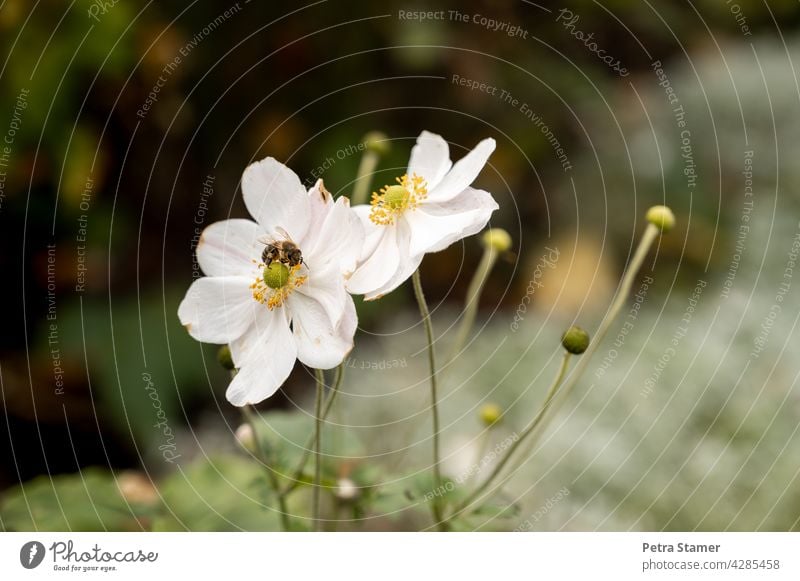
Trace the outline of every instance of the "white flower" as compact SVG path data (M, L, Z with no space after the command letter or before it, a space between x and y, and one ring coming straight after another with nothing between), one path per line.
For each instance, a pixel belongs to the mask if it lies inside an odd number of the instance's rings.
M205 229L197 246L197 261L207 276L196 280L190 287L178 310L178 316L193 338L208 343L229 344L233 361L238 370L226 393L227 399L236 406L259 402L273 395L288 377L297 359L311 367L329 369L339 364L352 349L357 320L354 304L345 287L346 278L352 273L363 244L363 230L346 197L334 202L320 180L307 192L294 172L270 157L248 166L242 178L242 191L247 210L257 220L231 219L212 224ZM302 261L276 258L267 269L261 257L267 242L282 242L289 240L301 251Z
M498 206L490 194L470 187L495 149L495 141L490 138L483 140L470 152L455 164L450 161L448 143L440 136L423 130L411 152L407 174L397 179L397 184L384 187L373 195L371 205L353 207L364 225L367 235L359 267L347 283L349 292L365 295L366 300L374 300L395 289L415 272L426 253L441 251L460 239L474 234L483 229Z

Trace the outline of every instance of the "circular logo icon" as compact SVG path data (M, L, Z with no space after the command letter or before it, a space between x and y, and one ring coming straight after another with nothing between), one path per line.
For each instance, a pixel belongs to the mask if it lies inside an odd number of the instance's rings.
M20 551L20 561L23 567L27 569L33 569L40 565L45 556L45 548L43 544L37 541L32 541L24 544Z

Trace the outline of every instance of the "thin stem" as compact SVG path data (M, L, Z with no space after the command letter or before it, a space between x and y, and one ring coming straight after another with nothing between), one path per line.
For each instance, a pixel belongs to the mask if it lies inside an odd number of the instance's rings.
M285 497L300 485L303 473L315 441L315 435L312 431L304 447L302 456L290 479L290 481L286 488L281 494ZM336 370L336 374L333 387L324 405L322 416L323 422L327 417L332 408L342 382L344 374L344 364L341 364Z
M315 411L315 441L314 445L315 455L315 459L312 504L312 515L315 531L321 531L321 522L319 518L320 498L321 474L322 451L321 447L322 437L322 418L323 396L325 380L323 371L315 368L316 386Z
M477 268L469 285L465 301L465 305L464 314L456 336L456 339L452 349L449 361L453 361L463 347L467 340L474 324L478 310L480 297L486 282L498 257L498 253L490 244L485 249L481 260Z
M627 268L624 273L619 287L606 316L601 323L594 337L561 390L551 388L552 396L546 398L547 406L542 408L535 418L534 422L511 448L500 464L504 464L528 433L531 433L544 417L544 412L549 408L555 409L559 401L555 401L557 394L562 402L566 400L588 366L591 357L597 349L608 332L612 324L627 301L637 274L643 263L654 241L660 233L659 228L649 223L637 248ZM460 504L454 514L459 512L477 498L486 488L485 484ZM497 468L489 480L494 477Z
M557 394L566 374L571 356L570 352L565 352L559 369L534 419L513 444L509 448L505 455L496 465L486 480L460 503L454 511L453 515L457 514L477 499L490 487L519 447L525 442L529 435L534 433L551 406L553 400Z
M436 364L433 328L429 309L422 289L419 269L417 269L412 276L414 291L426 333L430 373L431 399L431 405L433 424L433 473L435 490L442 490L442 480L440 468L440 448L439 435L440 427L438 409L437 380L437 369ZM432 502L432 511L437 528L441 531L447 530L447 525L443 518L443 512L440 499L440 495L436 495Z
M629 297L635 279L654 241L660 233L659 228L649 223L630 263L624 273L619 287L605 318L601 322L595 335L567 381L562 392L561 401L565 400L578 382L588 366L592 356L599 347L619 313L625 305Z
M374 172L377 166L380 156L375 151L367 150L362 157L357 172L356 180L351 198L351 206L360 205L368 202L369 190Z
M260 460L265 466L268 479L270 486L275 493L278 501L282 529L285 531L291 530L288 511L285 499L280 491L280 487L277 476L273 468L269 464L269 458L261 443L256 419L258 416L258 412L250 406L243 407L243 413L253 432L253 437L255 444L256 452Z

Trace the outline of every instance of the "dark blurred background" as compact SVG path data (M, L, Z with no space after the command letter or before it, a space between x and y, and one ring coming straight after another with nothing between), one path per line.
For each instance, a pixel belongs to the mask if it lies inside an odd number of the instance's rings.
M2 325L0 348L1 437L0 487L97 464L119 469L141 467L154 454L153 403L143 392L148 377L176 430L222 414L235 424L237 412L224 401L225 373L214 363L216 348L191 341L177 321L176 307L193 277L195 230L221 218L246 216L238 185L241 172L249 162L271 155L288 164L307 184L320 174L334 194L349 194L360 159L358 145L367 132L378 129L389 135L392 151L381 160L375 182L388 182L404 168L413 139L424 128L444 135L456 160L483 137L494 136L499 146L479 181L501 204L491 223L508 229L515 241L514 253L499 265L483 298L488 306L513 309L528 285L528 265L539 259L542 246L556 240L577 265L548 298L569 321L578 308L603 308L640 228L643 208L666 200L683 219L680 234L665 243L660 266L681 284L693 283L702 271L725 272L735 232L725 231L726 207L738 202L739 161L720 162L719 145L741 137L714 133L714 117L702 98L714 72L754 56L748 47L762 42L780 53L796 37L800 8L795 0L738 1L743 20L722 0L528 2L524 1L387 2L130 2L3 0L0 4L0 136L8 137L0 202ZM680 160L680 139L650 63L662 61L693 123L700 196L687 195L682 167L655 167L661 158L643 155L654 143ZM425 284L433 302L458 308L482 248L471 240L425 260ZM572 30L585 30L630 73L623 77L602 61L556 19L563 8L581 17ZM499 97L502 90L540 115L569 159L570 170L558 159L553 141L515 106ZM383 328L375 307L359 304L363 341ZM410 289L402 288L383 301L382 308L413 309ZM398 13L419 10L446 11L445 20L408 21ZM475 14L520 27L514 36L473 21ZM495 95L453 83L453 74L499 88ZM724 105L733 93L718 83L707 91ZM754 66L739 77L764 86ZM284 391L290 394L307 376L298 372ZM760 108L747 120L759 124L766 113ZM451 9L468 16L467 23L450 17ZM277 396L265 408L287 404ZM651 130L665 137L647 141Z

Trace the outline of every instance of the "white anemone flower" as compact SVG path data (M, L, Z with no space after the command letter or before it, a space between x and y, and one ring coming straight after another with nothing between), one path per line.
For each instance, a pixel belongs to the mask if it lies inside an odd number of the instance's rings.
M495 148L495 139L486 138L454 165L450 160L448 143L440 136L423 130L413 147L406 175L397 178L395 185L388 185L372 195L372 204L354 207L366 230L366 240L358 268L346 284L351 293L365 295L365 300L374 300L392 291L410 277L419 266L425 254L443 250L458 240L474 234L484 228L498 205L489 193L469 186L481 171Z
M238 370L226 393L227 400L238 406L259 402L274 394L289 376L297 359L311 367L327 370L340 364L352 348L357 321L354 303L345 288L346 278L354 271L363 243L363 229L345 197L334 201L320 180L307 192L294 172L271 157L248 166L242 178L242 189L245 205L255 220L231 219L212 224L205 229L197 246L197 260L206 276L198 279L191 285L178 309L178 316L192 337L205 343L229 344L233 361ZM270 259L264 249L277 247L282 251ZM292 243L300 253L292 253L286 243Z

